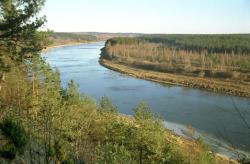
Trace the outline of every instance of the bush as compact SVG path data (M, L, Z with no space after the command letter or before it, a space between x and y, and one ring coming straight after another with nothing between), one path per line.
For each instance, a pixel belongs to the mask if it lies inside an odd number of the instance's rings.
M250 158L244 158L238 161L241 163L244 164L250 164Z
M0 129L5 137L7 138L8 142L5 146L1 152L1 155L5 158L10 159L14 159L15 157L18 152L22 154L26 145L28 141L28 136L21 124L17 122L15 122L11 119L7 118L9 119L5 119L0 125Z
M111 164L122 163L120 164L131 163L135 163L132 158L131 156L131 152L127 150L124 146L116 144L108 143L102 145L100 144L98 145L96 149L98 155L97 156L98 163L103 164L101 163L105 164L107 163Z
M3 158L11 160L15 159L17 152L17 150L15 146L13 145L15 144L11 144L9 143L5 145L3 149L0 153Z
M101 110L114 113L117 113L118 111L117 107L114 105L113 104L111 100L106 96L103 96L100 101L100 106Z

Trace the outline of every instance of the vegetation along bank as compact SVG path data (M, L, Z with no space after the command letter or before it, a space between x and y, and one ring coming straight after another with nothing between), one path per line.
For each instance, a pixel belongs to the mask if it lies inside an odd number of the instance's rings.
M103 65L114 70L140 78L146 79L162 83L179 85L202 89L239 96L250 97L250 34L238 34L236 35L148 35L131 38L122 37L109 39L102 50L100 62Z

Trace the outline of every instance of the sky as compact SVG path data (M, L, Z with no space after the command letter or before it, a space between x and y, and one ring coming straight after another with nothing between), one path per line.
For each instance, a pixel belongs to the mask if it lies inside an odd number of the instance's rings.
M117 32L148 33L161 33L196 34L243 33L250 33L250 0L47 0L41 14L46 15L47 21L45 28L59 32Z

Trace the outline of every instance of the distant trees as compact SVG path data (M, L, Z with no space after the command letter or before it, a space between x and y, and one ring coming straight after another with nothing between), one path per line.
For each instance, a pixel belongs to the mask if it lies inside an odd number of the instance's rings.
M140 68L165 72L205 77L224 78L239 80L244 81L249 81L250 63L250 36L247 34L243 35L148 35L136 38L115 38L108 40L105 47L102 52L102 57L115 61Z
M79 42L82 41L97 41L97 37L93 35L90 35L78 33L65 33L59 32L55 32L50 36L54 39L59 40L64 40L79 41Z
M221 34L222 35L184 35L186 34L181 35L171 34L173 35L168 34L170 35L146 35L139 38L154 43L162 43L167 46L170 47L175 48L179 50L191 51L195 51L200 53L203 51L205 51L209 53L225 53L244 54L249 54L250 52L250 48L249 44L250 40L250 35L248 34L236 34L228 35L230 34L225 35Z

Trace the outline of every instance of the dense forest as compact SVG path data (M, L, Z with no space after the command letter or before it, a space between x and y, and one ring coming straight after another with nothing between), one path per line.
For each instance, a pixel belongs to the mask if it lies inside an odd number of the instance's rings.
M109 40L112 45L117 44L129 44L149 42L154 43L159 43L163 44L168 47L174 48L178 50L192 51L199 52L206 51L209 53L225 53L246 54L250 54L250 34L214 34L206 35L192 34L194 35L188 34L156 34L152 35L143 35L136 38L114 38Z

